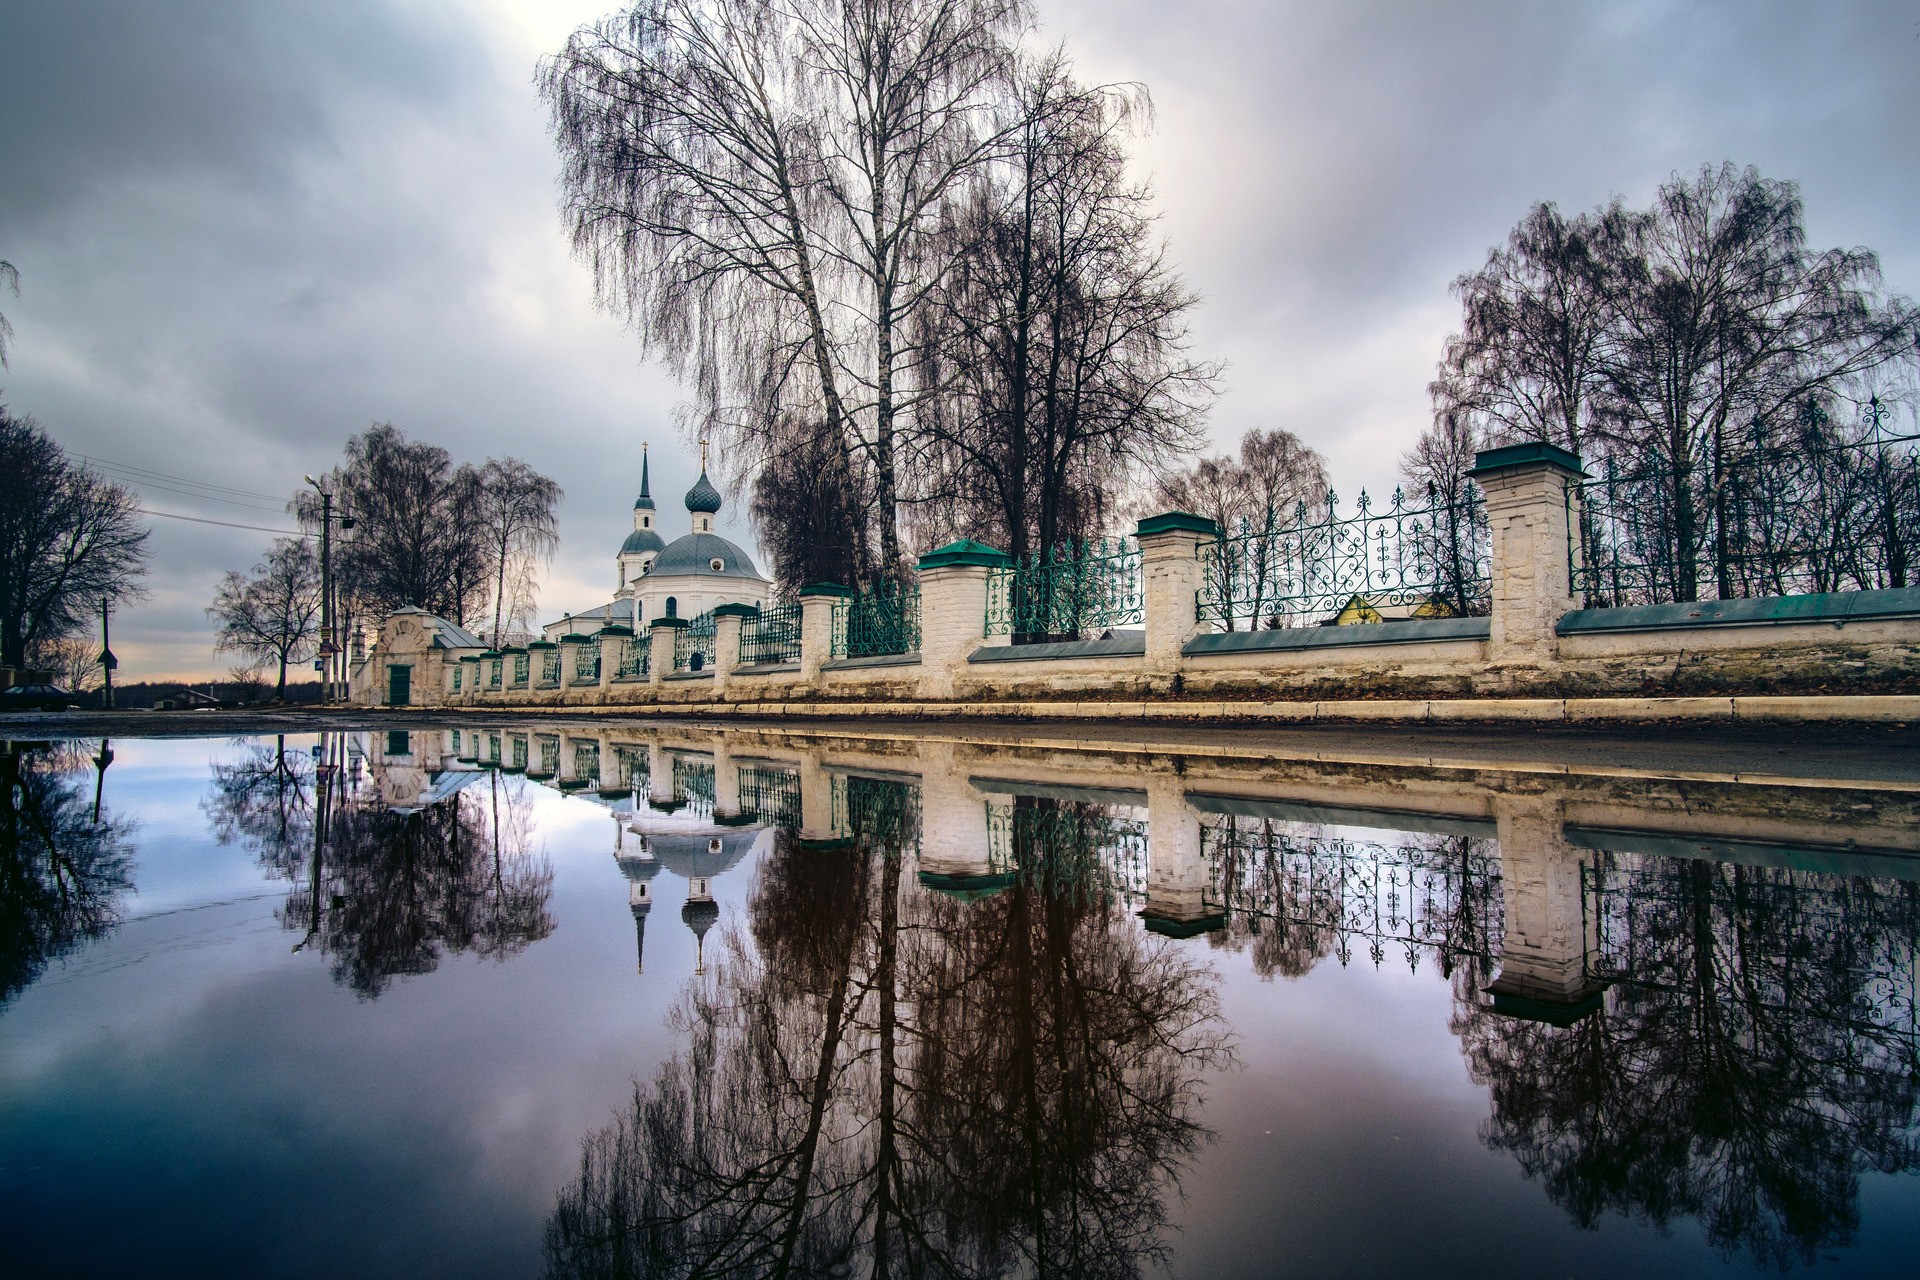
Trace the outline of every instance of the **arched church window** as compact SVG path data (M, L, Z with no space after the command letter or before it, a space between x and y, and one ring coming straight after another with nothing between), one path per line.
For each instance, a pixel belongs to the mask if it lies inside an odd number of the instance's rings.
M670 618L677 617L677 599L674 597L667 597L665 601L665 616Z

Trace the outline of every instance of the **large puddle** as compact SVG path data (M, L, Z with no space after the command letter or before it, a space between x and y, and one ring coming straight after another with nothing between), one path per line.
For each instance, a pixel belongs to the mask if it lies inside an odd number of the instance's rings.
M1504 763L1317 759L1164 744L971 741L963 734L503 726L276 738L6 744L0 764L0 1269L10 1275L559 1276L1440 1275L1907 1274L1920 1250L1919 786L1557 764L1536 750Z

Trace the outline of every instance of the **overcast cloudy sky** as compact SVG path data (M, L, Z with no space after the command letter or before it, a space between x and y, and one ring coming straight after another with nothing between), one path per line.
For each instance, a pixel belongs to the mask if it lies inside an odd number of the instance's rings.
M120 467L191 477L236 491L225 504L142 484L147 507L236 523L283 526L277 503L371 420L386 420L474 461L511 451L563 483L562 551L542 597L544 615L607 598L644 441L651 439L668 537L695 469L670 424L680 393L591 302L589 277L567 254L555 208L555 163L531 80L534 61L613 0L256 0L0 0L0 256L20 269L20 296L0 298L17 334L0 401L38 418L71 451ZM1199 350L1230 365L1211 425L1223 448L1252 426L1286 426L1327 455L1339 490L1392 487L1398 455L1426 423L1425 385L1456 312L1446 290L1538 199L1586 208L1617 192L1638 204L1670 173L1728 159L1801 183L1812 241L1877 249L1893 288L1920 293L1920 5L1906 3L1511 3L1039 0L1043 39L1064 41L1088 78L1141 80L1153 91L1159 128L1137 151L1157 186L1174 257L1205 300L1195 323ZM252 563L269 534L156 518L151 601L127 611L115 633L125 678L217 672L203 610L220 570Z

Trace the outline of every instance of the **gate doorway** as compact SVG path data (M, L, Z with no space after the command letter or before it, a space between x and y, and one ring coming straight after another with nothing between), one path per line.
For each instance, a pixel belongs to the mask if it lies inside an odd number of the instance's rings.
M388 668L389 676L388 705L410 705L411 666L393 665Z

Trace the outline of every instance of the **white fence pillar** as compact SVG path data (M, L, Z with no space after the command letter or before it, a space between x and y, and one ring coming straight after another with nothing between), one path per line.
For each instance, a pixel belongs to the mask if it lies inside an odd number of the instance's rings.
M715 636L713 660L713 691L716 699L724 700L727 695L732 669L739 664L741 633L750 618L756 618L760 612L757 606L739 603L727 603L715 607Z
M1220 537L1219 527L1212 520L1184 512L1169 512L1140 520L1135 535L1141 549L1145 631L1145 667L1149 676L1170 677L1180 672L1183 646L1201 630L1197 614L1199 594L1204 581L1204 567L1199 557L1199 547Z
M607 700L619 668L625 656L625 647L635 639L630 628L619 625L603 628L598 636L600 659L600 676L598 685L602 702Z
M1011 564L1011 558L1002 551L972 540L960 540L929 553L918 560L921 608L921 695L931 699L954 698L958 679L966 669L969 655L984 644L1006 643L1010 637L987 637L985 623L990 578L994 570Z
M1491 540L1491 610L1489 659L1494 667L1544 668L1553 664L1557 655L1556 622L1574 607L1570 545L1575 497L1570 488L1583 474L1578 456L1550 444L1530 442L1480 452L1470 476L1485 493Z
M853 592L849 587L830 583L816 583L802 586L799 592L802 613L800 673L802 681L811 682L818 680L822 668L831 656L833 613L838 602L851 598Z
M654 620L650 625L649 641L650 645L648 684L658 685L666 675L672 672L678 631L688 625L687 619L675 617L662 617Z

